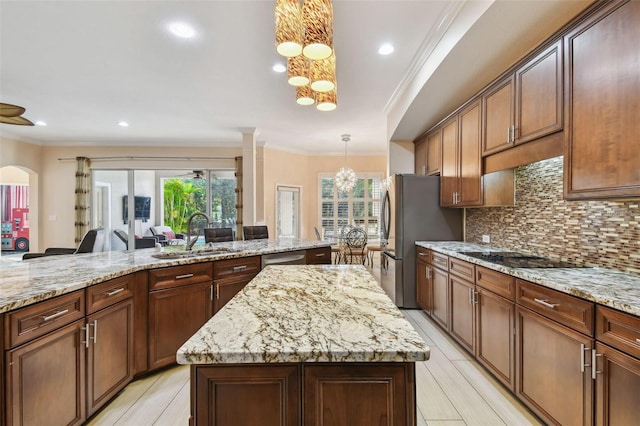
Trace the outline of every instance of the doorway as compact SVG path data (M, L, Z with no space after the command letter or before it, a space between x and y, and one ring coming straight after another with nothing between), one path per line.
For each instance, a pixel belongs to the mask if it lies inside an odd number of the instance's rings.
M279 185L278 184L276 194L276 232L277 238L289 238L298 239L300 235L300 187Z

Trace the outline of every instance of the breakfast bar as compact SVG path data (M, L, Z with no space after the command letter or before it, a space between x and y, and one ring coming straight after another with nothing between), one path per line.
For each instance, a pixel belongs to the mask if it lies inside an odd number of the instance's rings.
M191 424L237 424L288 425L312 424L361 425L383 424L415 425L415 381L414 362L429 359L429 348L363 266L330 265L309 265L305 266L268 266L177 351L177 362L191 365Z

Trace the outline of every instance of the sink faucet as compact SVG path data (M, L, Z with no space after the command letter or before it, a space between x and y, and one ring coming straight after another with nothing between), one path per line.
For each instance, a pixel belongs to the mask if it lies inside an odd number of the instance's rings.
M188 220L187 233L187 238L188 240L185 248L187 251L192 250L193 245L195 244L198 238L198 234L191 240L191 224L193 219L197 216L203 216L207 221L208 226L212 224L211 218L206 214L202 212L195 212L190 216Z

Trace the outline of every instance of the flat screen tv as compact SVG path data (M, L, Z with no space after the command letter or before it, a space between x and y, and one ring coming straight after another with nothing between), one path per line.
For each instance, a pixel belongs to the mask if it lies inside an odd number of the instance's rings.
M135 215L134 219L139 220L146 221L150 219L150 209L151 197L143 196L135 196L134 201L134 209ZM126 224L128 221L128 196L124 194L123 199L123 222Z

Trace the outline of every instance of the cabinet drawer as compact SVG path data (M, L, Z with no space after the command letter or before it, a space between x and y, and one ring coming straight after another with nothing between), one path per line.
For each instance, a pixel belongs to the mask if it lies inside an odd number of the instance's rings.
M212 280L212 264L208 262L199 263L181 266L162 268L149 271L149 291L192 284Z
M459 259L453 258L449 258L449 272L458 276L466 279L474 283L475 277L475 265L465 261Z
M431 250L428 249L423 247L417 246L416 245L417 261L428 263L432 262L431 261Z
M449 260L448 256L432 251L431 264L436 267L445 271L448 271L449 265Z
M306 250L305 259L307 264L331 264L331 247L321 247L323 248L318 248Z
M518 279L516 282L517 287L516 298L517 303L575 330L590 336L594 336L594 303L587 301L550 289Z
M6 347L14 347L55 330L76 320L84 318L85 314L85 301L84 290L80 290L19 309L9 313L5 317L6 328L10 331L5 337L5 343Z
M476 284L486 289L504 297L510 300L515 300L515 278L511 276L485 268L480 266L476 266Z
M224 260L214 262L213 267L213 276L214 280L218 280L228 278L233 276L248 275L256 275L261 269L261 256L254 256L252 257L247 257Z
M134 282L133 275L128 275L89 287L86 291L87 305L87 313L91 314L106 307L126 299L132 297L133 293L132 287Z
M638 317L601 306L596 306L596 339L603 342L611 346L638 358L640 358L640 318Z

